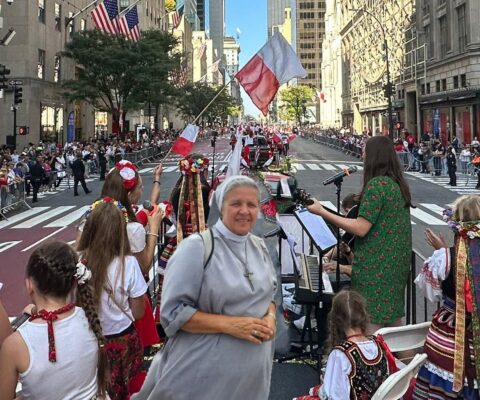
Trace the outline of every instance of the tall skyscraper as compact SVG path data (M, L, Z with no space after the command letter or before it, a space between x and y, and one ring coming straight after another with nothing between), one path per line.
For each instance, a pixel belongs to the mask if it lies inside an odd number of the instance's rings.
M200 25L199 28L200 31L204 31L205 29L205 0L197 0L197 13L199 20Z
M225 22L225 0L209 0L209 33L213 44L213 48L215 53L214 56L218 59L223 57L224 26Z
M285 8L290 6L292 0L268 0L267 5L267 37L270 38L274 33L275 27L284 23L285 17Z

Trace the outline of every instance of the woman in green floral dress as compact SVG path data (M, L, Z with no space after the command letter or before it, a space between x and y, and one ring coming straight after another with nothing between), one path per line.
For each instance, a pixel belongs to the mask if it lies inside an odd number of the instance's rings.
M368 331L372 333L381 327L400 325L405 310L405 288L407 283L412 245L410 216L411 196L391 140L384 136L377 136L369 139L366 143L364 154L364 175L359 212L357 219L349 219L327 212L316 199L309 207L309 211L320 216L344 230L357 236L354 249L355 255L352 270L352 287L366 298L371 321Z

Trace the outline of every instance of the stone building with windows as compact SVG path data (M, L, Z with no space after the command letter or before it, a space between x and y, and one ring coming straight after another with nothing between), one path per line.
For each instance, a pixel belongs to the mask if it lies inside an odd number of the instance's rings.
M425 47L426 59L426 74L418 80L416 86L418 101L419 133L429 132L445 140L450 140L455 134L461 142L470 143L475 136L480 136L480 10L478 0L417 0L417 13L416 17L418 42Z
M0 32L2 38L10 27L17 31L15 36L8 46L3 46L0 55L0 64L6 65L11 71L9 78L23 81L23 102L18 106L17 117L17 126L29 126L28 136L17 136L17 148L21 148L30 142L51 140L64 143L67 139L67 126L69 118L75 125L75 139L81 139L93 136L97 133L110 130L109 117L104 113L97 112L91 105L81 102L73 104L66 102L62 95L61 81L75 77L75 66L72 61L61 57L61 53L70 39L72 33L80 30L93 29L90 13L92 8L86 10L71 21L67 20L89 4L92 0L14 0L13 4L8 5L3 2L1 12L3 19L3 27ZM164 0L151 0L137 3L141 31L152 28L165 29L168 21L165 17ZM6 144L9 136L13 136L13 117L11 109L14 95L6 90L0 101L0 144ZM133 0L119 0L120 8L127 7Z
M322 60L322 44L325 34L325 24L326 0L296 0L296 52L303 66L308 74L306 78L298 79L298 84L308 85L315 89L319 90L322 86L321 66ZM312 102L308 107L308 119L313 122L320 122L320 102Z

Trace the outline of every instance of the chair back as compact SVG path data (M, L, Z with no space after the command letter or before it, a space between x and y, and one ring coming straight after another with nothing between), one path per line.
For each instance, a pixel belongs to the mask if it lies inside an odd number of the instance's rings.
M403 326L382 328L375 332L375 336L381 335L388 346L393 353L416 349L423 347L431 322L427 321L428 322Z
M425 362L427 358L427 354L417 354L411 362L406 367L391 375L382 383L373 396L371 400L397 400L402 398L409 388L411 380L417 375L419 369Z

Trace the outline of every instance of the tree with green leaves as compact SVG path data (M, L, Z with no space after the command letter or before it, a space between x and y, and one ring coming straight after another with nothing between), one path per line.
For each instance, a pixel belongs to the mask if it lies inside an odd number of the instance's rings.
M306 116L307 110L307 105L311 100L314 95L314 91L310 86L302 85L290 86L280 91L280 100L283 104L279 106L280 110L279 113L281 118L287 121L295 121L299 127L301 126L302 118Z
M92 105L99 110L108 112L112 117L112 133L120 133L120 120L124 122L126 113L139 108L149 101L156 106L162 103L164 97L174 92L169 88L168 73L179 67L179 57L169 55L177 42L170 33L158 31L142 32L142 38L136 43L128 40L120 35L111 35L96 30L77 32L67 44L63 55L73 60L76 64L76 79L68 80L63 83L66 98L70 101L85 101Z
M196 118L217 94L221 88L212 87L205 83L199 82L186 85L183 89L183 95L178 98L178 109L184 118L191 121ZM234 115L237 111L235 100L223 89L216 99L202 115L199 120L199 124L218 122L226 123L229 116Z

